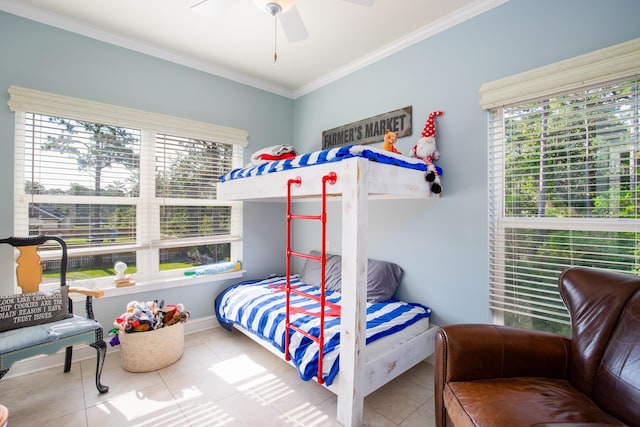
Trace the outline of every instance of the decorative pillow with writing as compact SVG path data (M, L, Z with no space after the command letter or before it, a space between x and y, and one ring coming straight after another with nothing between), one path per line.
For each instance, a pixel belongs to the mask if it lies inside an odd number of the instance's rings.
M50 292L37 292L4 296L0 296L0 332L13 329L47 323L62 320L72 315L69 313L68 286L63 286Z

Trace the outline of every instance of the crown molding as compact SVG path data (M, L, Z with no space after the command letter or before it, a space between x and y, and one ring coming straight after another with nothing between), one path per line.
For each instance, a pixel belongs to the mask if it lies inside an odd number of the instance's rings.
M131 50L210 74L285 97L292 98L294 93L289 89L256 78L207 63L173 52L157 48L110 32L100 31L76 20L36 8L30 5L22 3L16 0L0 0L0 10L31 20L113 45Z
M367 66L372 64L415 44L446 30L487 11L509 1L510 0L479 0L468 6L459 10L455 13L427 25L371 53L356 60L349 64L323 76L293 91L293 98L295 99L321 88Z
M16 0L0 0L0 10L28 19L78 34L110 44L121 47L181 65L287 98L294 99L310 93L335 81L445 30L509 1L510 0L478 0L466 7L454 13L421 28L379 49L327 74L322 77L294 90L278 85L222 67L220 67L169 51L160 49L110 32L100 31L81 22L56 14L42 10Z

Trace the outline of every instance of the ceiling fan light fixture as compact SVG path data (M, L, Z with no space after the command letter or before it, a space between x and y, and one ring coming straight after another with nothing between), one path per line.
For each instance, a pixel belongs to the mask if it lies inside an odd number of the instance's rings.
M288 15L284 15L285 18L292 17L289 23L289 27L298 23L301 27L306 39L307 34L296 8L295 9L296 0L254 0L254 3L261 9L270 15L274 18L274 49L273 62L275 65L278 61L277 48L277 35L278 17L289 10L293 11Z
M296 1L294 0L254 0L255 3L260 9L273 16L280 13L285 13L295 5Z
M271 2L273 3L267 3L266 8L267 12L274 16L282 12L282 10L281 6L276 3Z

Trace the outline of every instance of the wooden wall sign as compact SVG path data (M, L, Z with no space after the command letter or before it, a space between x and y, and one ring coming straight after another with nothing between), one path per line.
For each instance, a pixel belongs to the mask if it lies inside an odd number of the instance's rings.
M408 106L403 108L324 131L322 133L322 149L332 148L347 145L356 144L363 145L383 141L386 128L387 129L394 132L398 132L398 138L412 135L412 106Z

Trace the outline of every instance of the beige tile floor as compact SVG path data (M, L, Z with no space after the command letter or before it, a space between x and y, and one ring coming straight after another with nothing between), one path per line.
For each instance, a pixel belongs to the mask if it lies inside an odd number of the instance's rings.
M10 409L9 427L56 426L90 427L155 426L339 426L335 418L337 400L334 394L317 383L301 381L292 367L242 334L215 328L185 336L184 356L171 366L150 373L130 373L121 368L119 352L108 352L101 382L110 387L110 392L101 395L96 391L94 380L95 360L75 361L70 372L64 375L61 367L0 380L0 402ZM433 394L433 365L423 362L365 398L364 424L368 426L435 426Z

